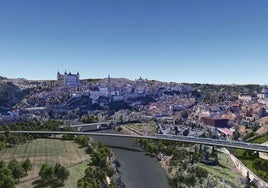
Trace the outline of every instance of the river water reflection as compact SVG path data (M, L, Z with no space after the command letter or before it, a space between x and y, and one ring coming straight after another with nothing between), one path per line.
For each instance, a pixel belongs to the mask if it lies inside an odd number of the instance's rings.
M140 148L132 145L134 139L130 138L106 137L97 137L93 137L99 140L101 140L112 149L118 159L120 163L120 167L119 169L122 180L125 184L127 188L167 188L168 186L166 174L156 159L145 155L146 153Z

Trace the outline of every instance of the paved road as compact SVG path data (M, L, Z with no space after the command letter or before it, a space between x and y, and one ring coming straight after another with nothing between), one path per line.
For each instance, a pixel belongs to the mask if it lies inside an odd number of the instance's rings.
M79 128L84 127L93 126L104 125L108 125L111 123L109 122L97 122L99 123L94 123L84 124L70 125L71 128L78 128L81 127Z
M120 137L137 138L154 139L167 140L183 142L194 143L216 146L226 147L237 148L256 151L264 152L268 152L268 146L259 144L256 144L244 142L232 141L216 139L203 138L199 137L184 136L170 135L162 135L162 134L154 136L129 135L122 134L108 133L85 132L73 132L53 131L10 131L10 133L14 133L35 134L50 134L55 135L60 134L64 134L85 135L103 136L114 137ZM4 133L4 131L0 131L0 133Z

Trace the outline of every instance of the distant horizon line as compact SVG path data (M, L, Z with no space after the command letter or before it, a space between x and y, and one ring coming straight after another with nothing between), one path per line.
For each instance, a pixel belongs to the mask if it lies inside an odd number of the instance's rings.
M130 79L126 77L109 77L112 79L126 79L131 81L140 80L138 79L142 78L142 80L155 81L166 83L172 83L189 84L199 84L206 85L204 84L213 85L257 85L264 86L268 84L251 83L211 83L193 82L185 82L167 81L163 81L155 79L151 79L145 78L140 77L136 79ZM29 79L21 77L13 78L12 76L12 78L0 75L0 78L11 79L17 80L15 79L22 79L30 81L57 81L57 79ZM95 79L100 80L107 79L109 74L108 73L107 77L101 78L80 78L80 80Z

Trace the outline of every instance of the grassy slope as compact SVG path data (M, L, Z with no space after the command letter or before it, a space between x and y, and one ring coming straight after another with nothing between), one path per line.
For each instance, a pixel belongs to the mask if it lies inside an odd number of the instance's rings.
M268 140L268 133L265 134L265 135L257 137L251 140L250 142L257 143L261 144L267 142Z
M224 179L226 184L232 185L230 186L233 187L244 187L239 180L241 178L243 178L240 174L236 169L228 155L222 153L218 153L219 160L220 164L219 166L210 166L203 164L199 164L199 166L207 170L207 171L220 179ZM224 185L222 183L218 182L219 183L218 187L224 187Z
M15 158L19 161L22 161L29 157L33 165L32 170L28 172L28 176L21 179L21 183L16 186L26 188L32 187L34 186L30 183L38 178L38 173L40 168L43 163L54 164L57 162L61 164L69 169L70 173L69 179L65 183L64 187L68 188L72 188L76 186L77 180L81 177L83 177L84 171L86 169L87 161L89 157L85 152L84 149L80 149L77 144L72 141L65 141L54 139L38 139L31 142L11 148L7 148L0 151L0 160L4 160L6 162L10 161L11 159Z
M240 149L236 149L236 157L238 157L243 163L246 166L258 176L262 178L263 180L267 181L266 172L267 171L260 171L262 170L257 171L254 167L253 169L253 163L254 159L244 158L243 156L243 152L246 150ZM251 140L250 142L254 143L258 143L260 144L264 143L268 141L268 133L262 136L257 137Z
M151 123L146 124L138 123L128 123L130 124L126 124L122 126L135 130L139 132L142 132L143 128L143 124L144 125L154 132L156 132L156 128L155 125L154 125Z

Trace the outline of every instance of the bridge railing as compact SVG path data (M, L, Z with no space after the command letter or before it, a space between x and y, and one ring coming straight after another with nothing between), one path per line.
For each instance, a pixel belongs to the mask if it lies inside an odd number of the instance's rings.
M204 138L187 136L163 135L150 136L134 135L119 134L111 133L106 133L86 132L78 132L48 131L9 131L10 133L14 133L14 134L18 133L31 134L53 134L57 135L58 134L64 134L85 135L101 136L120 137L138 138L153 139L168 140L182 142L195 143L207 145L226 147L237 148L251 150L263 152L268 152L268 146L266 145L247 143L243 142L231 141L215 139ZM0 132L4 133L6 131L0 131Z

